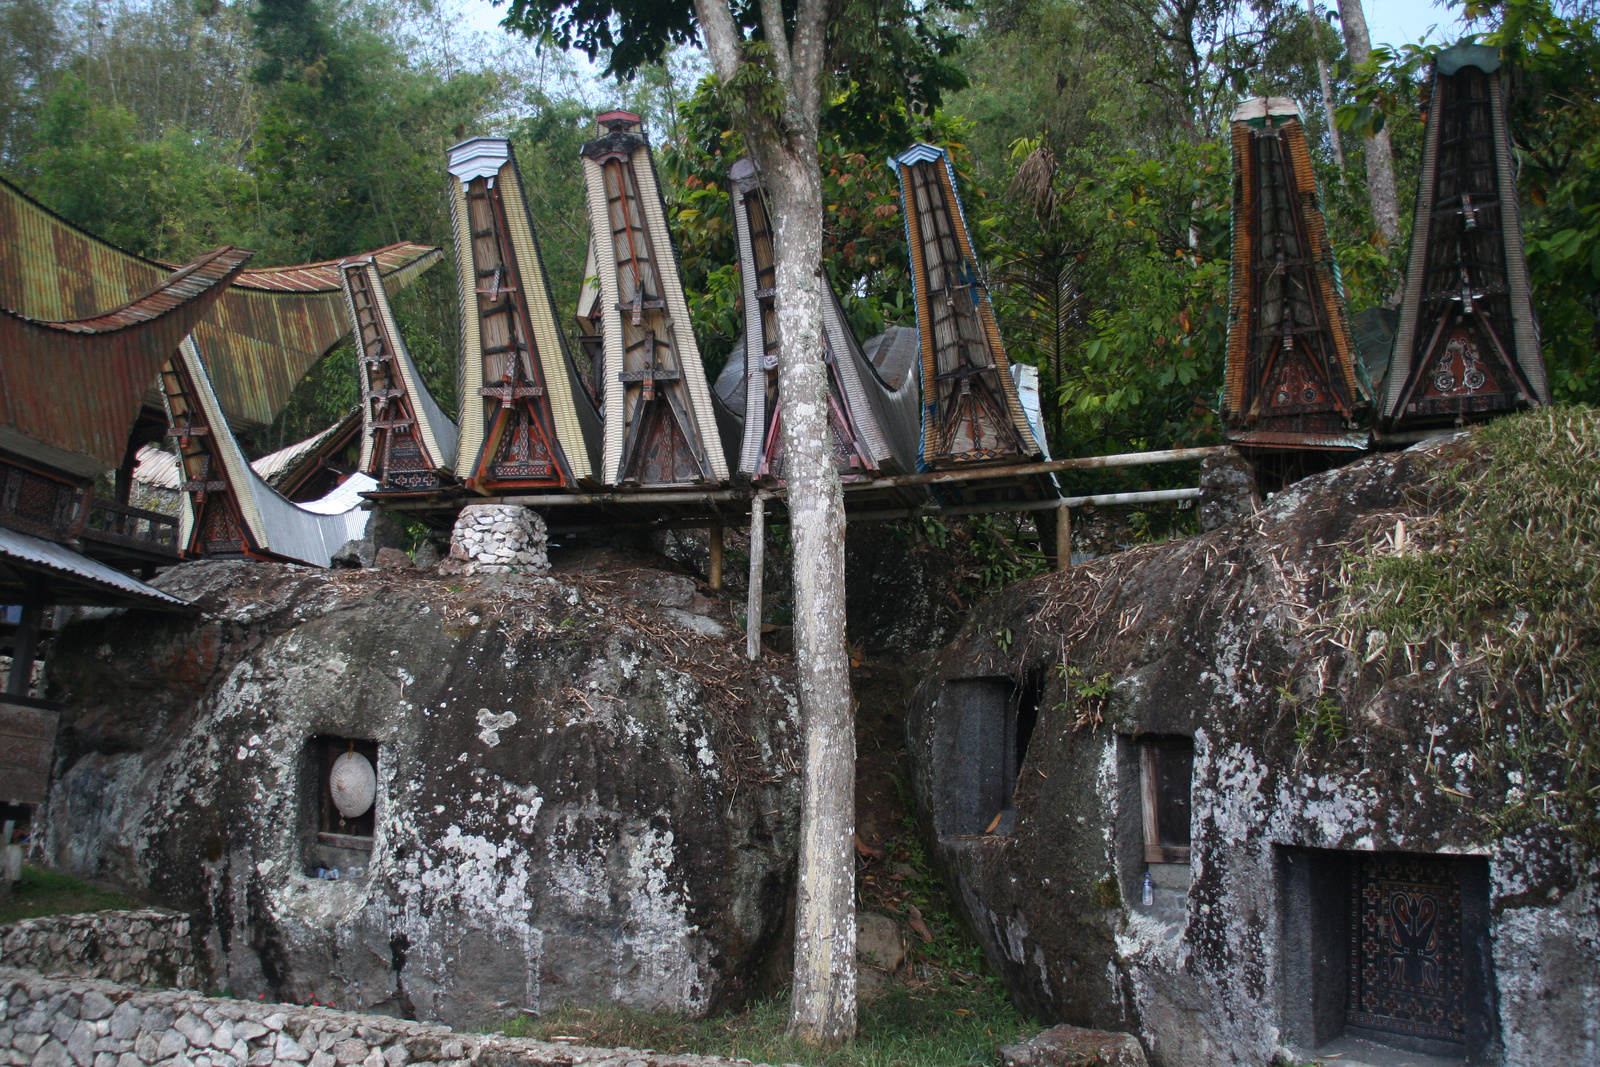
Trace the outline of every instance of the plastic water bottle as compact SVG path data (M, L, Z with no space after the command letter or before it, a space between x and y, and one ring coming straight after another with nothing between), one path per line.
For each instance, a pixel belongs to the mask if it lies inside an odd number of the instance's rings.
M1142 902L1143 906L1148 907L1153 906L1154 891L1153 880L1150 872L1148 868L1144 874L1142 886Z

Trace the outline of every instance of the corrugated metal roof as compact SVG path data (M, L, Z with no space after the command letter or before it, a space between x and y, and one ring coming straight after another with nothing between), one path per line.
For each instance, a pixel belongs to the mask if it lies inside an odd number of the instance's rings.
M270 423L307 370L348 332L335 260L293 266L260 268L243 272L193 331L207 353L218 394L228 416L240 425ZM172 270L172 266L124 251L69 223L7 181L0 179L0 305L30 319L60 321L94 318L157 286ZM442 257L440 249L403 242L370 253L379 262L387 291L395 293Z
M40 321L0 307L0 429L5 429L8 446L50 466L87 476L120 463L147 387L203 314L217 301L250 254L247 250L226 247L203 256L117 309L74 321Z
M314 453L331 439L339 437L342 433L349 430L361 420L361 411L359 407L353 409L342 418L319 433L278 450L259 457L251 462L251 466L262 479L276 489L281 480L280 475L292 474L301 461Z
M0 555L8 564L37 572L44 571L46 577L61 576L57 585L46 592L46 599L52 604L100 604L106 606L138 606L168 610L191 607L188 602L154 588L130 576L63 546L0 526Z
M345 418L314 435L251 461L251 466L262 479L275 488L286 474L292 474L302 460L311 455L327 441L336 438L360 421L360 408L354 408ZM177 491L181 483L177 459L173 452L157 445L144 445L136 455L135 481L158 488Z

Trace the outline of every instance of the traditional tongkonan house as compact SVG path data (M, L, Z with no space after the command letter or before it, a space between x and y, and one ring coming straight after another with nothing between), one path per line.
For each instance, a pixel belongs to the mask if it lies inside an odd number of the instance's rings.
M957 191L953 166L945 150L920 142L889 161L900 177L921 345L922 418L919 468L926 471L967 467L1027 463L1044 458L1045 450L1022 405L984 282L980 276ZM988 489L979 481L931 488L947 502L988 502L1021 494L1031 498L1055 496L1054 486L1047 477L1024 481L1008 480L1006 489Z
M1381 413L1381 429L1392 432L1452 425L1523 407L1550 403L1537 323L1531 303L1498 51L1491 47L1461 43L1436 57L1426 126L1410 254L1398 328L1394 338Z
M461 415L459 455L454 464L455 477L478 492L517 487L572 488L595 481L594 454L599 450L600 420L561 332L510 141L499 138L474 138L450 148L448 162L456 240L457 270L462 310Z
M782 481L781 400L779 393L775 261L770 216L754 163L740 158L730 170L732 205L740 262L745 331L743 345L730 356L731 369L724 372L728 391L741 387L743 422L737 471L754 482ZM835 463L845 483L890 474L916 471L918 416L916 389L891 389L866 357L830 285L823 302L823 346L829 381L829 413Z
M459 443L458 427L439 407L425 385L397 327L376 262L370 257L361 257L341 263L341 277L357 349L357 372L361 387L361 441L359 469L377 482L376 496L430 492L442 488L454 469Z
M35 662L50 605L85 605L181 610L186 603L84 554L94 478L121 463L148 384L182 338L220 298L251 253L224 246L163 277L147 293L89 316L59 322L32 318L0 304L0 586L0 601L13 606L0 637L12 660L0 706L0 817L5 820L3 843L9 843L11 824L43 800L50 770L58 707L32 693ZM12 287L2 299L9 300L26 281L27 265L6 248L0 274ZM137 542L132 530L102 532L101 547L117 548L120 541ZM161 516L150 516L158 528L143 530L147 540L158 540L166 529ZM10 881L0 876L0 895L9 895Z
M692 330L649 145L637 115L613 110L596 118L601 135L581 149L586 184L598 296L579 305L590 312L589 336L598 335L603 353L599 370L592 375L604 410L604 460L601 474L606 484L633 487L718 484L729 480L700 354Z
M358 471L322 500L303 505L290 501L271 488L251 466L230 429L193 336L184 339L176 354L161 371L160 381L181 469L179 546L186 557L232 558L249 557L326 567L345 542L362 537L371 513L362 509L360 492L376 488L376 482Z
M1353 338L1313 175L1300 107L1293 99L1274 97L1247 100L1232 115L1233 196L1232 219L1233 244L1229 331L1223 405L1229 441L1248 449L1357 450L1367 447L1373 403L1372 390Z

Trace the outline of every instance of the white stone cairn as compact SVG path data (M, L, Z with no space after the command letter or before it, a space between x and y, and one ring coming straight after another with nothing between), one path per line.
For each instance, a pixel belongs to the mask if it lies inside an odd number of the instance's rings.
M450 558L459 562L462 574L508 572L514 569L537 573L548 572L548 530L542 516L526 507L500 503L477 503L464 506L456 519L451 539Z

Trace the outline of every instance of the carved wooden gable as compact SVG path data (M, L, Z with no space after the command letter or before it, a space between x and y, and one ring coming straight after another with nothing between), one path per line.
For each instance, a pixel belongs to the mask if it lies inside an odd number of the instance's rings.
M1234 191L1232 284L1224 408L1230 440L1246 445L1297 448L1364 448L1373 399L1357 354L1324 223L1298 105L1287 98L1260 98L1241 104L1232 117Z
M1393 344L1382 414L1387 429L1448 425L1522 407L1549 404L1549 391L1529 289L1498 52L1484 45L1458 45L1437 56L1425 135L1414 226L1400 321Z
M597 119L602 135L582 148L593 240L597 294L588 307L599 307L589 334L601 338L605 434L603 476L608 485L643 486L721 483L728 477L698 349L694 339L648 144L637 115L610 111Z

